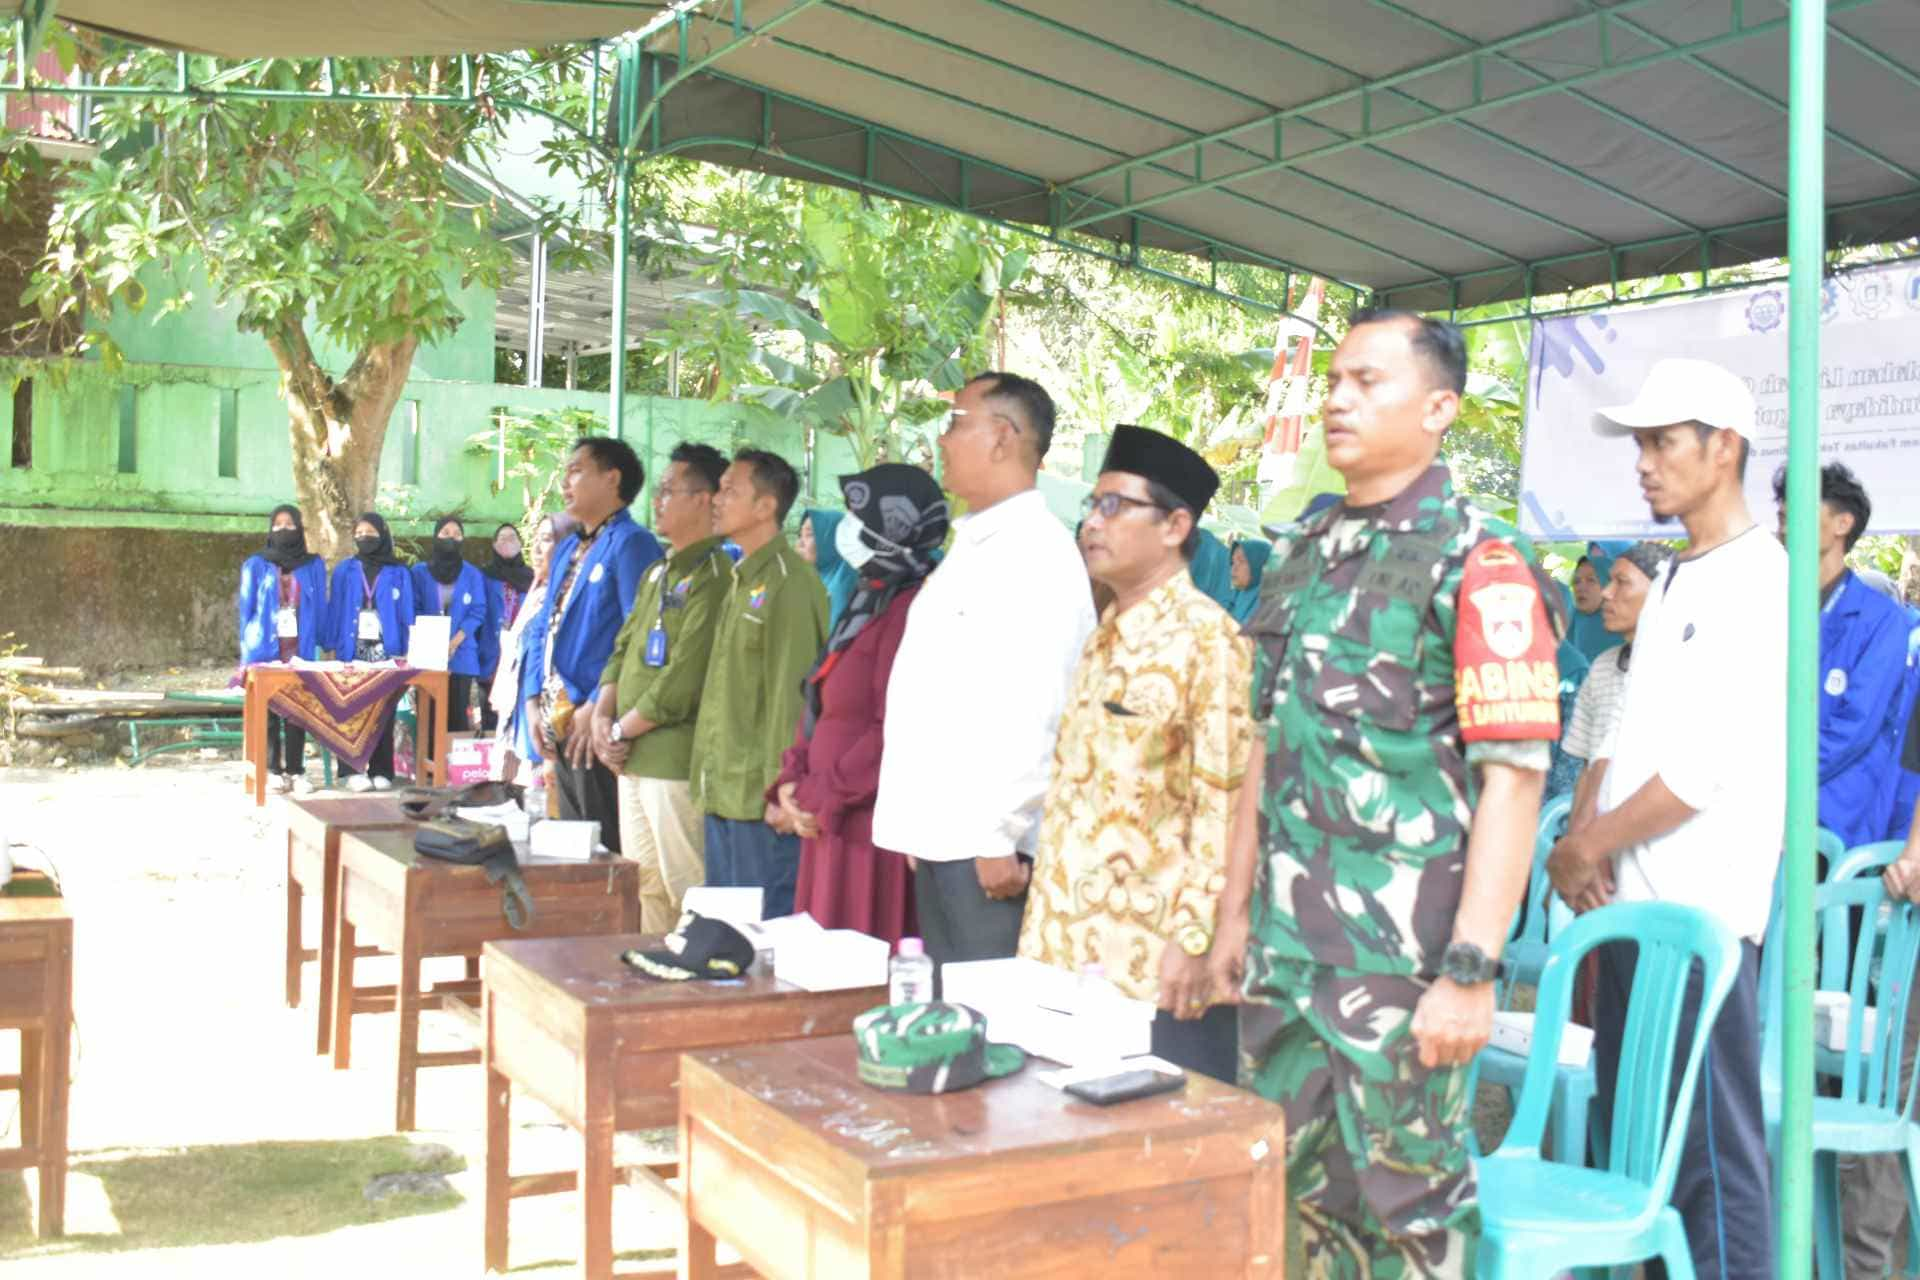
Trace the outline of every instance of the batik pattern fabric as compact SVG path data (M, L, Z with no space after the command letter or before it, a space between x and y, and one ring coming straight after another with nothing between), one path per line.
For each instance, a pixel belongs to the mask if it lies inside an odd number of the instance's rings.
M268 703L270 711L307 730L356 772L365 772L374 750L388 725L394 705L405 690L413 674L408 668L351 668L298 671L299 683L277 691Z
M1225 610L1198 590L1184 570L1126 611L1111 606L1084 649L1061 720L1019 948L1021 954L1073 972L1096 963L1125 995L1157 1001L1161 953L1182 928L1196 924L1212 934L1226 867L1228 828L1251 744L1252 647Z
M1459 905L1475 799L1474 767L1495 762L1546 772L1559 721L1556 617L1519 531L1455 496L1445 465L1436 465L1390 501L1370 507L1336 506L1274 533L1276 546L1248 632L1257 646L1253 712L1267 748L1245 993L1258 1006L1243 1014L1243 1079L1262 1095L1289 1103L1290 1187L1306 1192L1301 1220L1315 1276L1461 1276L1478 1228L1467 1142L1466 1069L1421 1070L1410 1028L1414 1008L1438 969Z

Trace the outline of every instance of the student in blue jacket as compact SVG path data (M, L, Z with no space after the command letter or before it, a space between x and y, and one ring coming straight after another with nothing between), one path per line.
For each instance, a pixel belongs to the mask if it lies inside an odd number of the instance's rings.
M591 733L593 705L618 632L632 610L643 574L663 553L653 534L634 520L628 509L645 484L642 464L630 445L610 437L581 438L570 456L563 484L568 513L579 525L555 550L548 570L549 590L525 631L520 696L530 736L543 757L553 762L561 817L599 821L603 843L616 852L620 850L617 783L612 772L596 757Z
M477 568L463 560L465 529L459 517L446 516L437 523L429 561L412 567L417 616L445 615L450 618L448 667L449 683L447 718L449 731L464 732L471 726L470 706L476 681L481 672L481 636L485 630L489 612L487 580ZM429 726L425 741L429 755L434 749L433 726Z
M487 579L488 613L478 640L482 697L481 728L490 734L498 728L498 714L487 692L492 687L502 656L502 636L513 628L534 581L535 569L525 561L521 536L517 526L509 522L498 525L491 544L492 554L481 570Z
M324 561L307 548L301 512L293 505L280 505L272 512L266 547L243 562L237 601L240 664L279 662L295 658L316 660L325 638L327 621L327 574ZM274 791L311 790L304 777L305 730L271 713L266 727L267 759Z
M1820 778L1819 823L1839 836L1848 848L1878 840L1886 829L1898 784L1901 696L1906 677L1908 625L1903 607L1863 583L1847 566L1845 558L1868 528L1872 504L1863 486L1845 464L1831 462L1822 468L1819 537L1821 605L1819 758ZM1784 467L1772 480L1785 537Z
M361 515L354 526L355 555L341 562L334 570L330 599L332 621L329 631L336 657L344 661L376 663L405 656L410 628L416 615L415 592L406 564L395 555L391 533L384 519L371 511ZM355 774L343 761L342 772L349 790L387 789L393 784L393 726L390 718L370 758L366 775Z

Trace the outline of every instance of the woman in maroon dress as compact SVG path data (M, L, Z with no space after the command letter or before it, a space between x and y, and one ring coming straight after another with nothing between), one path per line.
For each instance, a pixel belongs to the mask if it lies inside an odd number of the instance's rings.
M871 828L883 742L883 724L889 675L905 628L908 609L948 532L948 507L936 482L924 471L906 464L883 464L840 479L849 512L836 529L837 548L858 577L857 586L805 685L806 708L781 772L767 796L776 828L803 836L795 905L825 927L853 929L893 942L915 933L912 877L904 855L874 847Z

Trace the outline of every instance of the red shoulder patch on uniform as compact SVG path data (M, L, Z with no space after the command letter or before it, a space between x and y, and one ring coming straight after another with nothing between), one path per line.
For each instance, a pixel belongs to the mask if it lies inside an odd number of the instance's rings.
M1542 596L1525 558L1507 542L1492 540L1477 545L1467 558L1458 599L1455 651L1456 707L1465 741L1556 739L1559 734L1559 675L1555 658L1557 642Z

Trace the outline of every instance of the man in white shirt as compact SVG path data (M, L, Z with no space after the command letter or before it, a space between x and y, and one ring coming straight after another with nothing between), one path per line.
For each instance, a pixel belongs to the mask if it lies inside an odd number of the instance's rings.
M1657 361L1634 403L1602 410L1595 430L1635 438L1638 480L1656 518L1682 521L1690 544L1653 582L1636 631L1633 667L1596 818L1556 844L1548 866L1556 888L1579 911L1614 901L1675 901L1715 916L1743 939L1741 968L1710 1034L1672 1200L1684 1220L1696 1271L1702 1279L1761 1280L1774 1274L1773 1217L1759 1075L1758 943L1766 927L1784 825L1787 556L1776 540L1754 523L1741 489L1755 421L1755 403L1744 381L1718 365L1695 359ZM1602 948L1595 1018L1599 1122L1609 1124L1636 950L1629 942ZM1687 1010L1698 1008L1698 977L1690 981Z
M1043 387L1016 374L980 374L960 391L939 442L945 488L966 507L947 557L926 582L911 607L888 685L884 744L873 824L874 844L914 858L916 908L927 952L937 965L1015 955L1058 724L1075 666L1095 623L1086 568L1069 530L1050 513L1035 484L1054 426L1054 405Z

